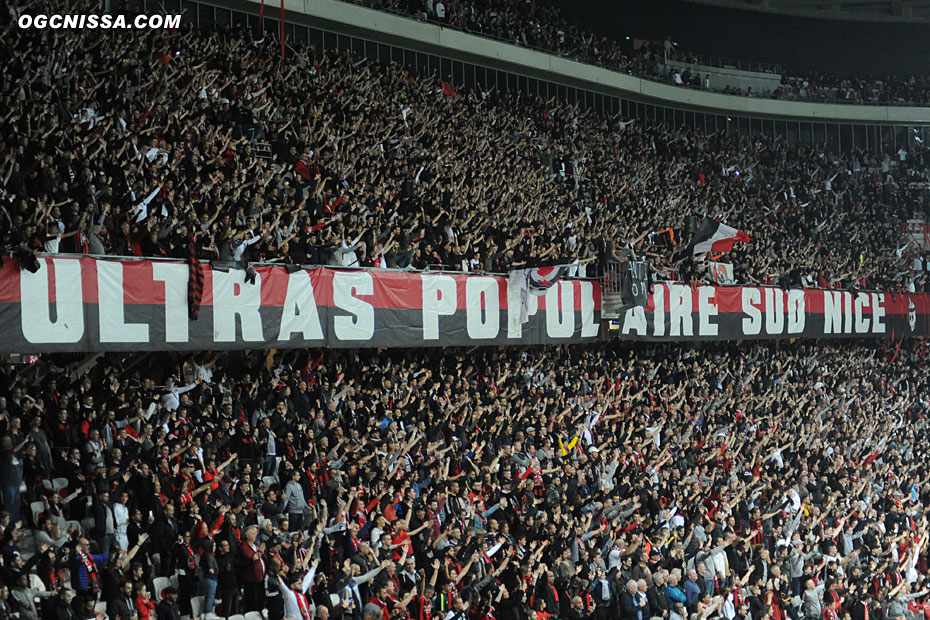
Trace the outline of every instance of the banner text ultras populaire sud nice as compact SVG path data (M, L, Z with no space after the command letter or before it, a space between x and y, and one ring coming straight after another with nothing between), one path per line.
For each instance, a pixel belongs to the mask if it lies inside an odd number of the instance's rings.
M570 280L560 281L543 297L528 297L528 323L520 323L520 291L508 288L506 277L494 276L382 271L348 271L324 268L289 270L276 266L259 266L255 285L246 283L243 270L215 271L205 264L205 286L199 320L188 321L187 300L188 268L183 262L54 256L41 258L39 272L22 271L15 260L6 260L0 270L0 352L34 353L64 351L134 351L325 347L401 347L554 344L596 340L599 329L602 290L596 281ZM930 334L930 295L743 287L694 287L670 284L655 284L647 306L628 310L621 317L618 336L622 339L661 341L726 340L790 338L878 338L925 337Z
M520 324L520 290L509 290L506 277L374 270L349 271L323 268L288 270L280 266L258 266L255 284L246 283L243 269L216 270L204 263L204 292L198 320L189 321L187 300L188 268L183 262L53 256L40 258L36 274L21 269L16 261L6 261L0 271L0 352L191 350L321 347L401 347L571 343L597 339L600 317L600 286L589 280L560 281L544 297L530 297L528 304L529 322Z

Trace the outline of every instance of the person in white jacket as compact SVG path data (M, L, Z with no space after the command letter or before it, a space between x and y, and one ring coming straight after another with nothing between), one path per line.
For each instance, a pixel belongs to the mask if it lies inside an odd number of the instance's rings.
M313 561L309 570L304 571L303 575L298 572L293 573L286 584L283 577L279 575L278 584L283 598L285 610L285 617L297 620L311 620L313 616L312 605L306 594L313 582L319 562L318 558Z

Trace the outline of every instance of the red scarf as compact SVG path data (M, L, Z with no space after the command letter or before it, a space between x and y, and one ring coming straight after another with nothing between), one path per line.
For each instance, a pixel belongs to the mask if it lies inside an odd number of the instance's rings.
M192 570L196 570L198 563L195 553L192 547L189 543L184 543L187 550L189 567Z
M83 562L87 571L87 582L88 586L93 593L100 593L100 583L95 564L91 556L82 552L80 552L81 559Z
M294 590L294 593L301 615L304 620L310 620L311 616L309 610L306 597L303 593Z

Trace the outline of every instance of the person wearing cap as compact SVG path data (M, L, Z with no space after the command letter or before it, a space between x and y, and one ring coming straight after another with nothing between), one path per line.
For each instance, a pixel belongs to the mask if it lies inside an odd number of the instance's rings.
M286 617L298 620L310 620L313 614L313 602L306 596L313 582L319 562L319 558L313 560L309 569L302 573L297 571L287 575L285 566L282 566L281 571L276 577L283 604Z
M219 486L212 491L210 498L211 503L221 502L224 505L230 506L233 504L232 497L232 493L233 479L227 474L223 474L220 479Z

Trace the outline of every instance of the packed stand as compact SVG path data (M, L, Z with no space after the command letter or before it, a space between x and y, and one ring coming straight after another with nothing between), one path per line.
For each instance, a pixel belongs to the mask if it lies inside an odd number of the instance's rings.
M623 46L619 41L597 35L562 16L558 7L543 3L512 0L491 3L485 0L363 0L358 3L374 8L391 11L525 47L531 47L586 63L650 79L670 82L678 86L717 91L735 95L807 101L894 106L925 106L930 104L930 85L926 76L857 76L846 78L813 74L806 77L782 75L781 86L771 91L755 92L718 84L706 71L703 76L688 65L704 65L702 57L690 51L683 51L669 36L663 41L636 40L634 45ZM770 71L757 63L757 71ZM731 64L723 63L724 67L739 68Z
M607 117L558 102L480 88L471 93L437 79L419 78L402 67L299 48L280 61L276 46L256 47L248 33L143 31L130 38L119 32L21 29L7 21L5 44L10 62L0 78L6 111L0 115L1 246L25 259L41 251L186 258L192 248L201 259L502 272L514 266L557 260L577 263L580 270L631 249L674 278L701 279L701 264L673 261L692 215L707 213L749 233L753 241L733 254L739 282L923 289L927 278L913 270L920 248L901 244L902 221L927 212L927 151L920 145L883 160L861 151L842 156L762 138L733 143L725 136Z
M267 620L323 618L448 620L615 619L831 620L844 617L917 620L927 609L928 386L925 380L926 344L910 342L887 350L872 344L667 347L622 344L501 351L229 353L217 358L108 355L91 364L50 357L30 366L0 366L0 525L0 617L44 620L212 617L264 611Z
M799 77L783 75L781 86L772 93L772 98L816 102L836 102L888 106L903 106L926 105L928 100L927 94L930 90L930 80L925 76L888 76L882 79L860 76L845 78L830 75L812 74L805 77Z

